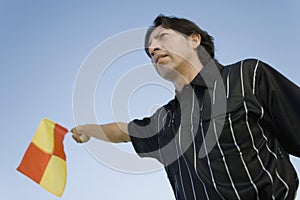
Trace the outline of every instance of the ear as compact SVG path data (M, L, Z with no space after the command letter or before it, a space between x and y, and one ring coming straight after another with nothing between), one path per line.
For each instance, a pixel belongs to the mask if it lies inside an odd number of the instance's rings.
M192 33L189 37L191 44L195 50L196 49L197 49L201 42L201 35L197 33Z

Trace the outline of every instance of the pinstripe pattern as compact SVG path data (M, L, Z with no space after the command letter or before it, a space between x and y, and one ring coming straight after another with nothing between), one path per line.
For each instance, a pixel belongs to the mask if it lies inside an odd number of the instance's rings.
M240 197L233 181L229 170L228 167L227 163L226 162L225 156L220 145L217 134L216 125L215 119L213 119L213 128L216 139L217 145L220 152L221 153L224 166L225 166L226 172L230 180L230 183L238 199L240 199ZM214 106L216 99L215 100L216 96L216 88L217 82L216 80L214 84L213 97L213 106Z
M158 128L157 132L161 131L160 130L161 124L160 120L157 120L157 125L158 123L157 130ZM163 157L161 151L161 149L157 150L159 151L159 156L161 161L163 161ZM158 119L161 119L161 114L163 110L163 109L159 112L158 117ZM164 117L163 118L163 123L166 119L166 117L169 111L168 111ZM158 143L161 143L159 141L159 137L158 139Z
M223 70L221 75L225 85L227 105L229 105L226 115L225 124L220 135L218 132L219 126L217 117L213 116L207 117L207 102L210 101L211 109L217 105L219 96L217 89L222 82L214 79L207 88L210 92L204 93L202 99L193 95L187 104L189 105L185 115L189 121L189 127L185 126L184 130L179 122L174 121L174 114L179 108L168 107L167 112L163 119L160 114L157 118L158 127L161 127L161 121L166 123L165 127L169 127L171 123L178 128L172 131L177 130L178 139L174 146L178 159L166 167L167 172L173 187L175 198L183 200L197 199L199 197L213 200L218 199L262 199L282 199L287 200L292 198L295 191L291 191L289 187L291 183L286 181L286 176L283 171L278 168L279 163L283 162L277 155L278 142L271 134L265 126L264 122L268 117L262 105L257 99L256 95L261 83L260 72L261 64L259 60L246 60L235 64ZM193 140L188 150L182 148L182 142L185 137L200 137L199 140ZM212 134L216 142L213 148L208 152L209 144L207 134ZM195 123L195 116L199 112L203 114L200 117L198 130L196 130ZM198 157L200 145L201 145L206 156L203 158ZM169 128L164 128L160 135L175 133L168 132ZM163 157L168 155L167 152L161 153L159 148L159 156L163 161ZM200 106L200 111L195 111L196 101ZM238 172L234 165L240 166ZM201 85L201 81L192 84ZM142 146L148 146L147 140ZM202 141L202 144L197 144L196 141ZM173 117L170 117L169 112L171 112ZM210 130L208 125L213 126ZM138 153L139 148L135 147ZM269 186L262 190L262 187ZM149 143L154 143L150 139ZM196 88L192 85L194 91Z
M253 77L252 92L253 96L255 94L255 90L256 86L255 88L256 80L257 69L258 67L259 61L258 59L254 70Z
M263 119L264 114L264 110L262 106L261 107L261 114L260 118L257 119L257 125L261 131L262 136L266 142L266 147L269 152L275 157L275 158L277 162L277 157L276 153L272 151L268 145L268 140L264 133L264 132L260 124L259 125L259 120ZM256 81L256 77L259 61L258 59L254 70L253 77L252 94L255 95ZM285 200L287 197L289 192L289 188L285 181L283 180L279 174L278 173L276 168L275 170L276 176L277 176L279 180L283 183L286 189L286 193L283 200ZM276 199L275 198L272 194L272 199ZM273 181L272 177L270 178L272 179L272 184L273 182ZM270 173L267 174L270 176Z
M260 118L257 119L257 125L259 128L261 132L262 136L266 142L266 147L268 151L269 152L273 155L276 161L277 161L277 157L276 153L272 151L268 145L268 140L264 133L264 132L260 124L259 125L259 121L263 119L264 115L264 110L262 106L260 107L261 111L261 115ZM252 94L255 95L256 81L256 77L259 61L258 59L254 70L253 81L252 89ZM283 200L285 200L287 197L289 192L289 188L286 182L282 179L280 175L278 173L276 168L275 171L276 175L281 182L282 182L286 189L286 193ZM274 198L276 197L272 196L273 199L276 199ZM273 183L273 180L272 181Z
M201 182L203 186L205 191L205 195L208 200L209 198L205 184L203 182L198 173L197 166L197 156L196 145L197 144L193 143L193 147L194 163L194 169L197 177ZM191 131L193 139L195 136L193 135L194 131L193 120L194 109L192 110L191 115L191 120L190 122L192 126L191 127ZM194 108L195 105L195 95L192 95L192 108Z
M223 200L224 198L219 191L217 187L216 183L212 169L210 161L209 156L207 156L207 162L209 170L210 176L211 176L211 180L213 184L213 186L220 198L221 197ZM205 141L203 127L203 122L201 118L200 120L200 126L202 138L203 140L203 144L206 155L208 155L207 149Z
M257 187L254 183L250 174L247 166L243 157L243 153L240 148L236 141L235 135L234 133L233 126L231 118L231 114L229 112L228 117L228 118L230 126L230 130L234 144L238 151L240 156L240 158L243 164L243 166L252 185L256 193L257 200L258 199L259 199L258 195L258 191ZM226 96L228 100L229 94L230 89L229 91L230 85L229 85L230 69L227 76L227 94Z
M229 68L229 69L226 80L226 87L227 85L226 90L226 97L228 100L228 98L230 94L230 80L229 82L230 78L230 74L231 68Z
M180 186L176 186L179 188L181 185L184 197L184 200L185 200L187 199L185 190L184 185L182 173L180 161L179 159L177 160L179 169L180 181ZM176 147L176 151L178 156L178 158L180 154L178 150L177 144L175 145Z
M231 117L230 112L229 115L230 128L232 136L232 137L234 141L234 143L236 147L237 148L242 162L245 170L249 179L249 180L251 183L256 193L256 198L259 199L257 186L255 184L253 181L252 177L251 176L248 168L243 157L243 154L240 149L237 143L234 135L234 131L233 129Z
M253 136L248 119L248 110L247 105L245 100L244 99L243 103L246 114L246 125L250 136L253 149L256 151L256 155L263 170L267 173L271 180L272 183L273 181L273 180L270 174L265 168L263 164L259 155L259 152L255 145L255 144ZM243 62L241 62L241 70L240 68L241 76L242 93L242 96L245 97L245 92L243 76ZM257 198L259 199L258 196Z
M276 153L272 151L268 145L268 140L264 133L264 132L259 123L259 119L260 120L262 119L264 115L264 110L262 106L261 109L261 116L258 120L257 118L257 124L261 131L262 136L266 142L266 147L269 153L270 152L275 158L277 162L277 157ZM289 192L289 188L285 181L283 180L279 174L278 173L276 168L275 171L276 175L281 182L282 182L286 189L286 193L283 199L284 200L287 198ZM272 196L273 199L276 197Z
M188 175L191 186L192 191L193 195L193 199L197 199L196 194L194 183L192 177L192 173L189 167L183 151L181 147L182 147L181 143L182 131L182 127L180 124L179 129L179 146L180 154L182 157L186 168L188 172ZM191 137L194 141L194 134L193 136L194 130L193 121L193 117L195 110L195 95L191 93L192 101L187 103L191 105L190 118L190 128L189 132L191 133ZM195 144L193 141L194 158L194 162L196 157L197 154ZM206 189L204 184L205 193L207 194ZM196 161L194 164L195 169L196 169ZM202 182L201 178L198 176L200 181ZM196 174L197 174L197 170L195 170ZM207 198L209 197L207 196L206 196Z
M190 181L192 189L194 199L196 199L196 195L195 188L192 178L191 172L188 166L188 164L181 147L180 140L181 142L181 136L182 138L181 133L182 135L181 126L179 129L179 144L180 154L182 155L186 168L188 172L189 181Z

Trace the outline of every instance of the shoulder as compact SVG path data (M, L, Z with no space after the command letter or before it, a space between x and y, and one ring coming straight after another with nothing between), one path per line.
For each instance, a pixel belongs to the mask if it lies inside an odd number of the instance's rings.
M225 71L230 71L233 73L235 72L241 74L253 76L257 73L261 71L274 71L274 68L272 67L267 63L259 59L253 58L247 58L242 60L241 60L234 63L230 64L224 66L224 69L228 69Z
M240 89L243 88L243 91L247 92L248 91L251 93L254 89L257 82L258 76L261 77L261 74L265 74L265 72L269 73L270 69L272 69L269 65L259 59L251 58L245 58L247 59L240 60L231 64L225 65L223 69L224 69L222 73L224 79L225 77L227 81L232 87Z
M259 59L252 58L248 58L246 59L240 60L238 61L224 66L224 68L237 69L242 68L251 69L255 68L256 65L261 62Z

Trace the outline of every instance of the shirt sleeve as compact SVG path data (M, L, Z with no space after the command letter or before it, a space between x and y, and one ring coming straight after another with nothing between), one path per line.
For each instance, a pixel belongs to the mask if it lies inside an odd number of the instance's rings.
M151 117L146 117L142 119L136 119L132 121L128 124L128 131L134 148L140 157L151 157L160 160L159 154L158 152L159 148L158 137L159 129L158 127L159 113L161 109L160 109L154 113Z
M258 86L257 96L262 102L263 106L270 115L278 130L275 134L278 139L280 143L289 154L300 157L300 89L299 87L266 63L260 62L257 74L257 88Z

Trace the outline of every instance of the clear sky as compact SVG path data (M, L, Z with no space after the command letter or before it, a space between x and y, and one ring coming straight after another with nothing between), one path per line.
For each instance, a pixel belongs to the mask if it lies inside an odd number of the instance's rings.
M72 128L78 123L104 123L120 119L126 120L149 115L157 106L167 102L173 95L173 89L165 82L156 77L149 65L150 61L141 49L133 51L115 58L96 81L92 93L82 93L74 98L81 82L77 80L84 71L84 62L90 59L92 52L102 47L105 42L121 34L151 25L154 18L159 14L173 15L190 19L215 37L216 57L223 64L229 64L245 58L258 58L268 63L298 85L300 85L298 60L300 55L300 4L298 0L276 1L271 0L233 1L204 1L200 0L172 1L153 0L149 1L112 1L76 1L0 0L0 55L1 127L2 143L0 147L1 163L0 199L17 200L24 198L35 200L39 199L48 200L59 199L20 173L16 169L42 118L46 117L68 128ZM149 164L150 168L143 171L130 160L122 159L119 154L106 149L103 142L91 141L90 145L80 145L72 141L71 135L67 135L64 142L67 156L68 177L65 192L61 199L67 200L82 199L144 199L148 200L159 199L174 199L165 173L160 166ZM89 94L93 99L87 102L92 109L96 118L85 117L84 107L77 108L76 101L84 102ZM135 157L130 143L112 146ZM124 91L129 85L128 80L145 85L134 88L129 95ZM119 46L115 44L103 49L108 54L116 54ZM300 159L292 157L292 161L300 175ZM125 115L113 111L119 107L125 108ZM104 54L95 56L101 65ZM144 73L137 75L140 68ZM132 41L124 39L124 43ZM114 159L106 161L107 157ZM121 99L122 95L128 99Z

